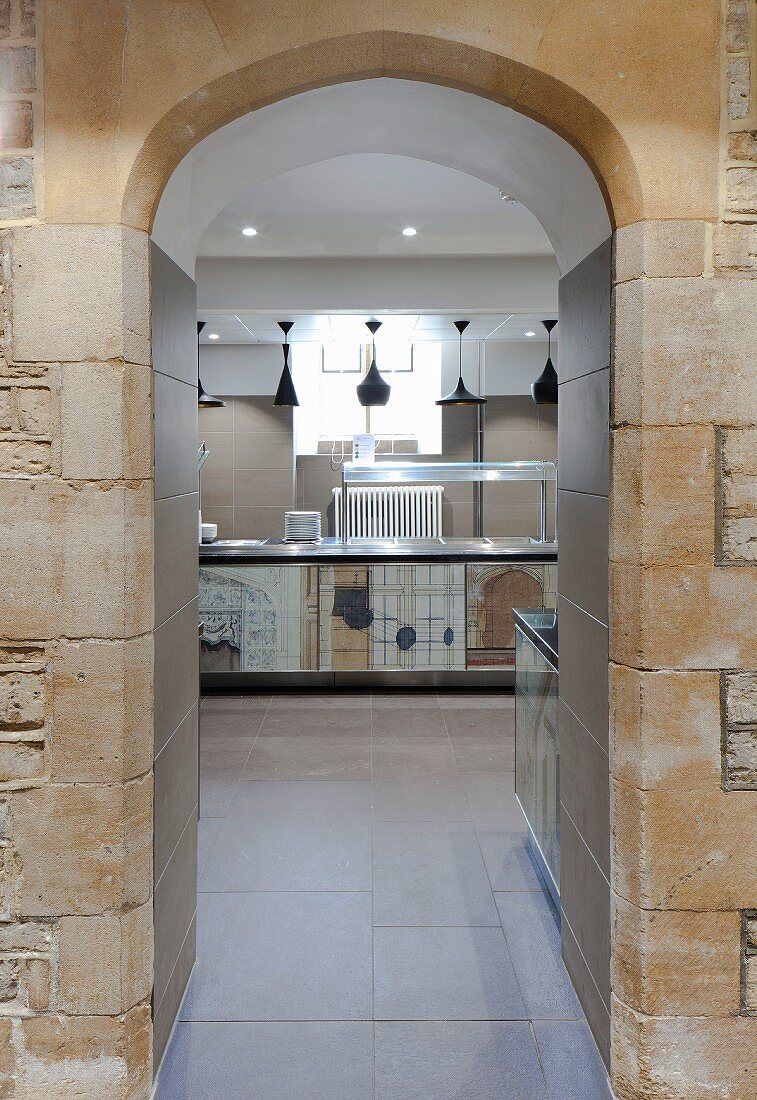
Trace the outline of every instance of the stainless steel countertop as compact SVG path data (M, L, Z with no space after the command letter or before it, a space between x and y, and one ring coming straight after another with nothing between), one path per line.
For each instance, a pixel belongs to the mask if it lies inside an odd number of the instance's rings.
M289 543L281 539L251 540L220 540L199 546L200 561L206 564L226 560L238 562L276 561L309 563L336 559L370 561L385 560L448 561L485 560L489 558L504 558L510 560L557 560L557 543L541 543L528 537L478 538L452 538L442 537L431 539L359 539L345 544L334 538L324 538L317 544Z

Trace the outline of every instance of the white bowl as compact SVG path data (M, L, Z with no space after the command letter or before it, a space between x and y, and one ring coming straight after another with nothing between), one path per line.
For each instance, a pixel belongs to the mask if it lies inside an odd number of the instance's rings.
M210 543L216 539L218 532L218 525L211 523L202 523L201 530L202 543Z

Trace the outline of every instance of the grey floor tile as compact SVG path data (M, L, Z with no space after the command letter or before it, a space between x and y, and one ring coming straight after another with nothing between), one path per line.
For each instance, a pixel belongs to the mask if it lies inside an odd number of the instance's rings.
M515 796L514 783L514 771L479 771L461 772L461 779L469 805L471 817L477 827L483 829L505 829L524 830L524 818Z
M248 737L231 739L225 737L209 742L200 742L200 763L203 779L236 770L240 775L255 742L255 737Z
M515 759L514 743L497 735L486 734L459 736L453 734L450 739L458 769L462 772L505 771L514 769Z
M559 919L547 895L533 891L495 893L496 899L510 954L529 1014L530 1019L548 1019L581 1018L583 1012L562 961Z
M374 934L374 1011L376 1020L510 1020L526 1018L526 1010L507 951L502 928L447 928L376 928Z
M205 818L198 821L198 881L206 864L216 838L222 818Z
M374 692L372 696L372 707L374 712L397 710L408 713L413 713L419 710L430 709L438 714L439 704L436 694L432 692L388 692Z
M217 818L224 817L230 804L240 778L239 769L235 769L208 776L201 772L200 789L200 818Z
M528 847L525 825L521 829L493 830L477 830L482 853L493 891L506 891L543 890L545 886Z
M307 818L326 818L336 820L371 819L371 783L367 780L245 780L237 789L234 799L229 808L229 815L247 819L274 814L282 819Z
M458 779L445 777L423 778L375 780L373 784L373 805L374 819L378 821L470 821L470 812L463 787Z
M327 734L359 737L371 735L371 716L369 708L345 707L324 708L284 707L276 708L272 706L262 724L260 732L260 737L289 737L295 735L305 738Z
M211 694L203 696L203 712L207 715L231 715L240 714L250 716L257 714L264 714L272 699L270 694Z
M253 1097L267 1100L373 1100L373 1039L371 1023L309 1023L178 1023L160 1071L155 1100L249 1100Z
M474 692L454 691L453 692L439 693L437 697L441 708L445 711L469 711L492 710L504 712L514 712L515 702L514 691L503 693L491 691Z
M372 841L370 820L293 817L272 815L252 817L226 816L222 821L216 841L199 884L199 890L211 892L235 891L308 891L371 890L371 861Z
M294 735L270 737L261 736L257 739L243 774L245 779L324 779L331 778L354 779L368 779L371 773L370 737L361 735L348 738L327 733L315 732L307 736Z
M237 893L233 894L201 894L198 898L198 927L197 960L180 1015L181 1020L270 1020L371 1020L371 909L369 893Z
M373 780L421 777L458 777L458 767L448 739L445 734L433 737L396 734L380 736L374 733L372 748L372 776Z
M447 732L440 711L429 706L413 710L404 711L399 708L374 708L372 714L372 725L373 735L380 738L402 736L439 740L447 737Z
M546 1088L528 1023L514 1022L419 1023L405 1022L376 1023L375 1045L376 1100L523 1100L547 1100Z
M510 710L501 710L493 708L467 709L468 708L452 709L442 708L442 713L449 735L459 737L487 735L505 740L514 741L514 712Z
M371 710L371 696L370 691L338 693L326 690L318 693L305 692L301 693L291 692L273 696L269 713L274 714L281 711L298 710L310 713L314 711L353 710Z
M423 822L385 823L377 822L374 827L373 871L374 891L374 924L379 925L431 925L494 926L500 922L475 831L472 826L465 823L435 823Z
M612 1100L612 1093L608 1082L606 1070L586 1022L582 1021L538 1021L533 1024L543 1069L551 1096L556 1100Z

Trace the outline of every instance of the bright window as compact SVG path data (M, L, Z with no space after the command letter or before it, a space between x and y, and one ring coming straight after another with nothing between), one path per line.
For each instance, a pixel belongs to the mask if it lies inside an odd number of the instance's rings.
M365 347L352 342L337 342L326 344L297 343L292 346L292 372L300 404L293 412L297 454L318 454L335 441L349 440L353 435L370 431L379 439L417 440L417 452L424 454L441 454L441 408L435 404L441 393L441 344L434 342L407 343L384 340L377 344L377 366L392 388L388 405L365 409L357 402L356 389L362 377L361 365L371 353Z

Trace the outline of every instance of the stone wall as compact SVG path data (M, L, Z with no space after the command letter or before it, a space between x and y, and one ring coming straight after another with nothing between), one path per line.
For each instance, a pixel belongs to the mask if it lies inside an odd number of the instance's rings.
M750 725L731 708L741 673L754 668L754 541L746 487L752 474L746 432L754 427L755 269L755 0L630 0L614 6L579 0L534 5L512 0L394 2L311 0L250 19L245 5L215 0L173 0L49 0L32 20L29 0L0 0L0 114L6 139L2 155L2 295L0 632L3 766L0 913L0 1092L16 1100L143 1100L150 1094L152 601L152 485L148 231L161 191L178 160L202 137L243 112L305 88L371 75L402 76L457 86L533 115L574 143L601 180L616 227L612 398L611 543L611 765L613 781L613 1078L618 1095L635 1100L751 1100L754 1094L753 923L757 886L746 830L755 812L755 791L734 789L747 768L728 769ZM34 50L44 14L44 67Z

